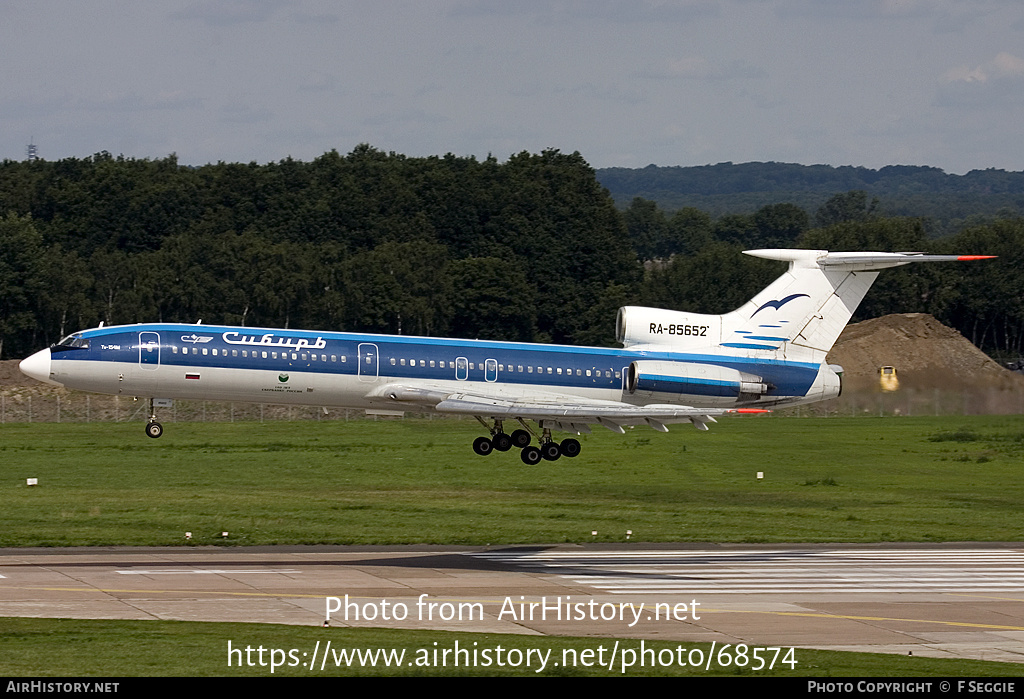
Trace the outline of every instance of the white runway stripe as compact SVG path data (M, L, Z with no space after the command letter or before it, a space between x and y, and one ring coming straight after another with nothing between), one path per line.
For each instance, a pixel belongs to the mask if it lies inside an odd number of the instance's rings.
M541 552L486 552L473 556L512 565L547 570L575 583L614 593L673 593L740 594L756 592L838 592L851 593L936 592L1024 592L1024 551L971 549L917 550L913 549L810 551L780 549L743 551Z

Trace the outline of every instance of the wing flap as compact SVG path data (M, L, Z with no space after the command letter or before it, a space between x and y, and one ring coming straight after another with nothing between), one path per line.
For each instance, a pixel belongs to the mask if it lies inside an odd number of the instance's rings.
M706 430L708 422L715 422L715 416L738 412L734 409L714 408L696 408L685 406L656 404L640 406L616 401L589 400L574 396L538 392L525 396L490 395L480 392L449 392L439 389L390 385L374 390L374 397L384 398L393 403L411 403L431 408L440 413L468 415L497 419L530 419L544 422L550 426L574 432L587 431L588 424L598 424L616 432L622 432L625 425L647 425L659 431L667 431L667 424L691 422L699 429Z

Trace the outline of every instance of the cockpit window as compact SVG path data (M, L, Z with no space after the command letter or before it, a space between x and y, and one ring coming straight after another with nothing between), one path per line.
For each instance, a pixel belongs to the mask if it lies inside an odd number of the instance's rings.
M83 338L80 334L76 333L67 336L57 343L57 347L63 348L88 349L90 344L89 340L87 338Z

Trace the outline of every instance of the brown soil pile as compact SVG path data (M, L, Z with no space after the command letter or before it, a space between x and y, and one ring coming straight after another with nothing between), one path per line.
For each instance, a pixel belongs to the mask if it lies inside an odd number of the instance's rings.
M828 357L828 362L844 367L844 391L879 390L879 369L884 366L896 367L901 390L925 390L962 391L1002 389L1018 391L1024 386L1024 376L1006 370L973 345L957 331L944 325L928 314L894 314L847 326Z

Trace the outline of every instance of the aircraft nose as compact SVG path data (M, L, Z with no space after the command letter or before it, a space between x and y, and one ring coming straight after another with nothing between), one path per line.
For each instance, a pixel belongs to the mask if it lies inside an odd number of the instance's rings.
M45 349L37 352L22 361L19 366L20 370L28 376L39 381L59 386L60 384L50 378L51 364L51 354L50 349Z

